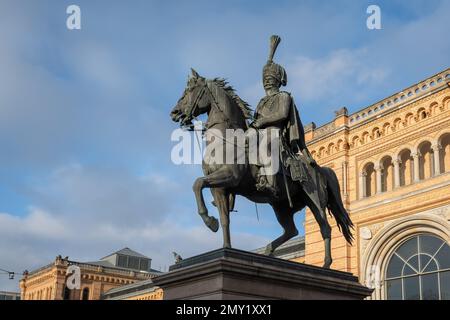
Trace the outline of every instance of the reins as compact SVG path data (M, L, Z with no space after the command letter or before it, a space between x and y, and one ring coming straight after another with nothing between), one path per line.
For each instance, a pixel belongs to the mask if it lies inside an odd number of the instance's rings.
M230 129L233 129L232 125L238 127L238 123L232 123L225 113L220 107L219 103L217 102L215 97L208 85L209 81L206 81L204 86L202 88L201 92L199 93L187 114L188 119L190 118L200 122L194 114L196 110L201 99L206 92L208 93L211 99L211 103L212 107L214 107L224 116L224 120L227 124ZM208 132L215 137L220 139L225 142L240 148L245 149L233 142L231 142L224 138L215 134L211 131ZM203 133L209 129L206 125L199 130L194 129L196 128L193 125L189 127L191 131L201 131L203 136Z

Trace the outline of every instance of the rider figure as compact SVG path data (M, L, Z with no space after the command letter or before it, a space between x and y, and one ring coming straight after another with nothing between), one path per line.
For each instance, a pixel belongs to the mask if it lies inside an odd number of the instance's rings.
M280 86L286 86L287 82L287 75L285 69L281 66L273 62L273 57L280 40L279 36L272 36L269 58L263 69L263 83L266 94L260 101L256 109L253 122L250 126L256 129L268 129L261 134L267 134L268 148L268 154L270 154L271 148L271 137L276 130L276 136L285 140L286 143L291 152L296 154L301 153L303 158L311 165L315 166L315 162L312 158L306 146L303 127L299 117L298 112L292 97L288 92L280 91ZM256 186L258 190L271 192L274 196L278 196L278 190L276 182L276 173L267 174L265 170L265 166L261 166L260 169L258 182Z

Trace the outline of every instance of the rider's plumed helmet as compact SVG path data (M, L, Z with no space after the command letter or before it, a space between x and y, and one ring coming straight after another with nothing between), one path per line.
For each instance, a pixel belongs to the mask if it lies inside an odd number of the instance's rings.
M286 86L287 82L287 75L285 69L280 65L273 62L273 58L275 53L278 46L281 41L281 39L279 36L273 35L270 40L270 47L269 58L266 64L263 69L263 78L268 75L272 76L275 78L280 82L282 86Z

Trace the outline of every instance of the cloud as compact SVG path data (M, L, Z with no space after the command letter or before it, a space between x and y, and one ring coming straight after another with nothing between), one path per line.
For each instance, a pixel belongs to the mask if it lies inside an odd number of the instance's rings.
M295 88L305 102L321 100L325 97L329 97L330 100L337 96L344 96L348 97L353 95L364 96L366 90L370 90L374 87L385 81L390 72L384 67L377 67L366 63L367 50L357 50L341 49L332 52L324 58L295 57L293 62L289 65L290 75L290 87Z
M450 8L449 1L382 2L383 30L370 32L365 28L366 4L352 1L326 2L234 2L225 7L219 2L171 3L140 1L132 5L121 3L106 4L80 0L84 27L79 33L65 30L65 2L45 1L3 1L0 5L0 173L1 193L0 222L0 266L19 271L47 264L58 254L81 260L94 260L126 245L152 257L155 268L170 264L172 249L186 256L221 246L222 236L208 231L197 214L191 187L195 177L203 175L200 167L174 166L170 160L170 132L176 127L168 117L169 108L177 101L184 86L189 67L194 66L203 76L226 76L240 95L254 106L264 94L261 83L261 71L266 58L270 33L278 33L283 39L276 60L287 68L290 90L295 97L304 122L324 123L333 116L332 111L344 105L355 111L447 67L449 50L447 14ZM264 245L281 232L271 208L259 206L261 223L256 220L253 203L239 200L231 221L235 247L251 249ZM11 284L0 279L0 289ZM16 195L18 200L10 200L8 194ZM218 213L210 206L212 215Z
M55 240L60 239L65 236L66 229L64 223L42 210L37 208L29 208L29 214L24 218L5 213L0 213L0 224L2 227L2 236L15 238L16 241L20 241L20 237L17 236L26 234L29 236L49 240Z
M130 226L124 227L118 224L102 223L80 225L72 222L78 217L60 217L56 214L45 212L40 209L32 209L26 217L17 217L13 215L4 213L0 214L0 254L2 267L19 273L14 282L0 277L0 287L4 290L18 291L18 282L21 272L26 269L31 270L52 262L56 254L69 255L71 259L78 261L92 261L126 246L151 257L153 262L152 267L156 269L166 270L169 265L173 264L172 251L180 253L184 258L222 247L221 233L215 234L201 225L197 226L191 226L179 223L175 220L149 224L145 223L141 226ZM236 247L246 250L251 250L266 244L269 240L263 237L241 232L233 233L233 242Z
M68 255L74 260L91 261L126 246L130 247L151 257L154 263L153 268L167 267L173 262L171 252L176 251L186 257L222 247L222 235L220 231L216 234L208 230L195 212L194 205L182 206L185 202L193 202L193 195L186 191L185 183L170 179L163 175L151 173L141 176L115 168L84 166L76 163L57 169L39 184L28 190L28 196L35 205L29 208L24 216L19 216L9 213L0 213L0 267L18 272L39 267L51 262L57 254ZM249 250L265 245L270 241L267 237L250 233L239 227L241 223L248 223L245 216L231 219L237 229L233 234L232 240L236 247ZM0 278L0 288L5 289L17 290L17 283ZM211 214L218 216L214 210Z

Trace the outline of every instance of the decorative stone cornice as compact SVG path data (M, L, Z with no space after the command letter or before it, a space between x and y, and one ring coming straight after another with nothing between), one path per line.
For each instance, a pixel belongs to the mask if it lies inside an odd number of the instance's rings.
M401 139L396 139L396 140L363 153L361 153L356 156L356 160L359 161L370 158L373 156L387 151L405 144L411 141L430 134L431 133L439 131L446 128L450 128L450 120L441 123L436 126L434 126L418 131L414 131L407 135L402 135ZM411 151L414 152L414 150Z
M351 125L356 124L361 121L371 119L390 110L394 107L398 108L402 108L409 102L420 99L428 94L447 88L450 80L450 68L449 68L433 76L413 85L412 86L392 95L392 96L386 98L351 115L350 118Z

